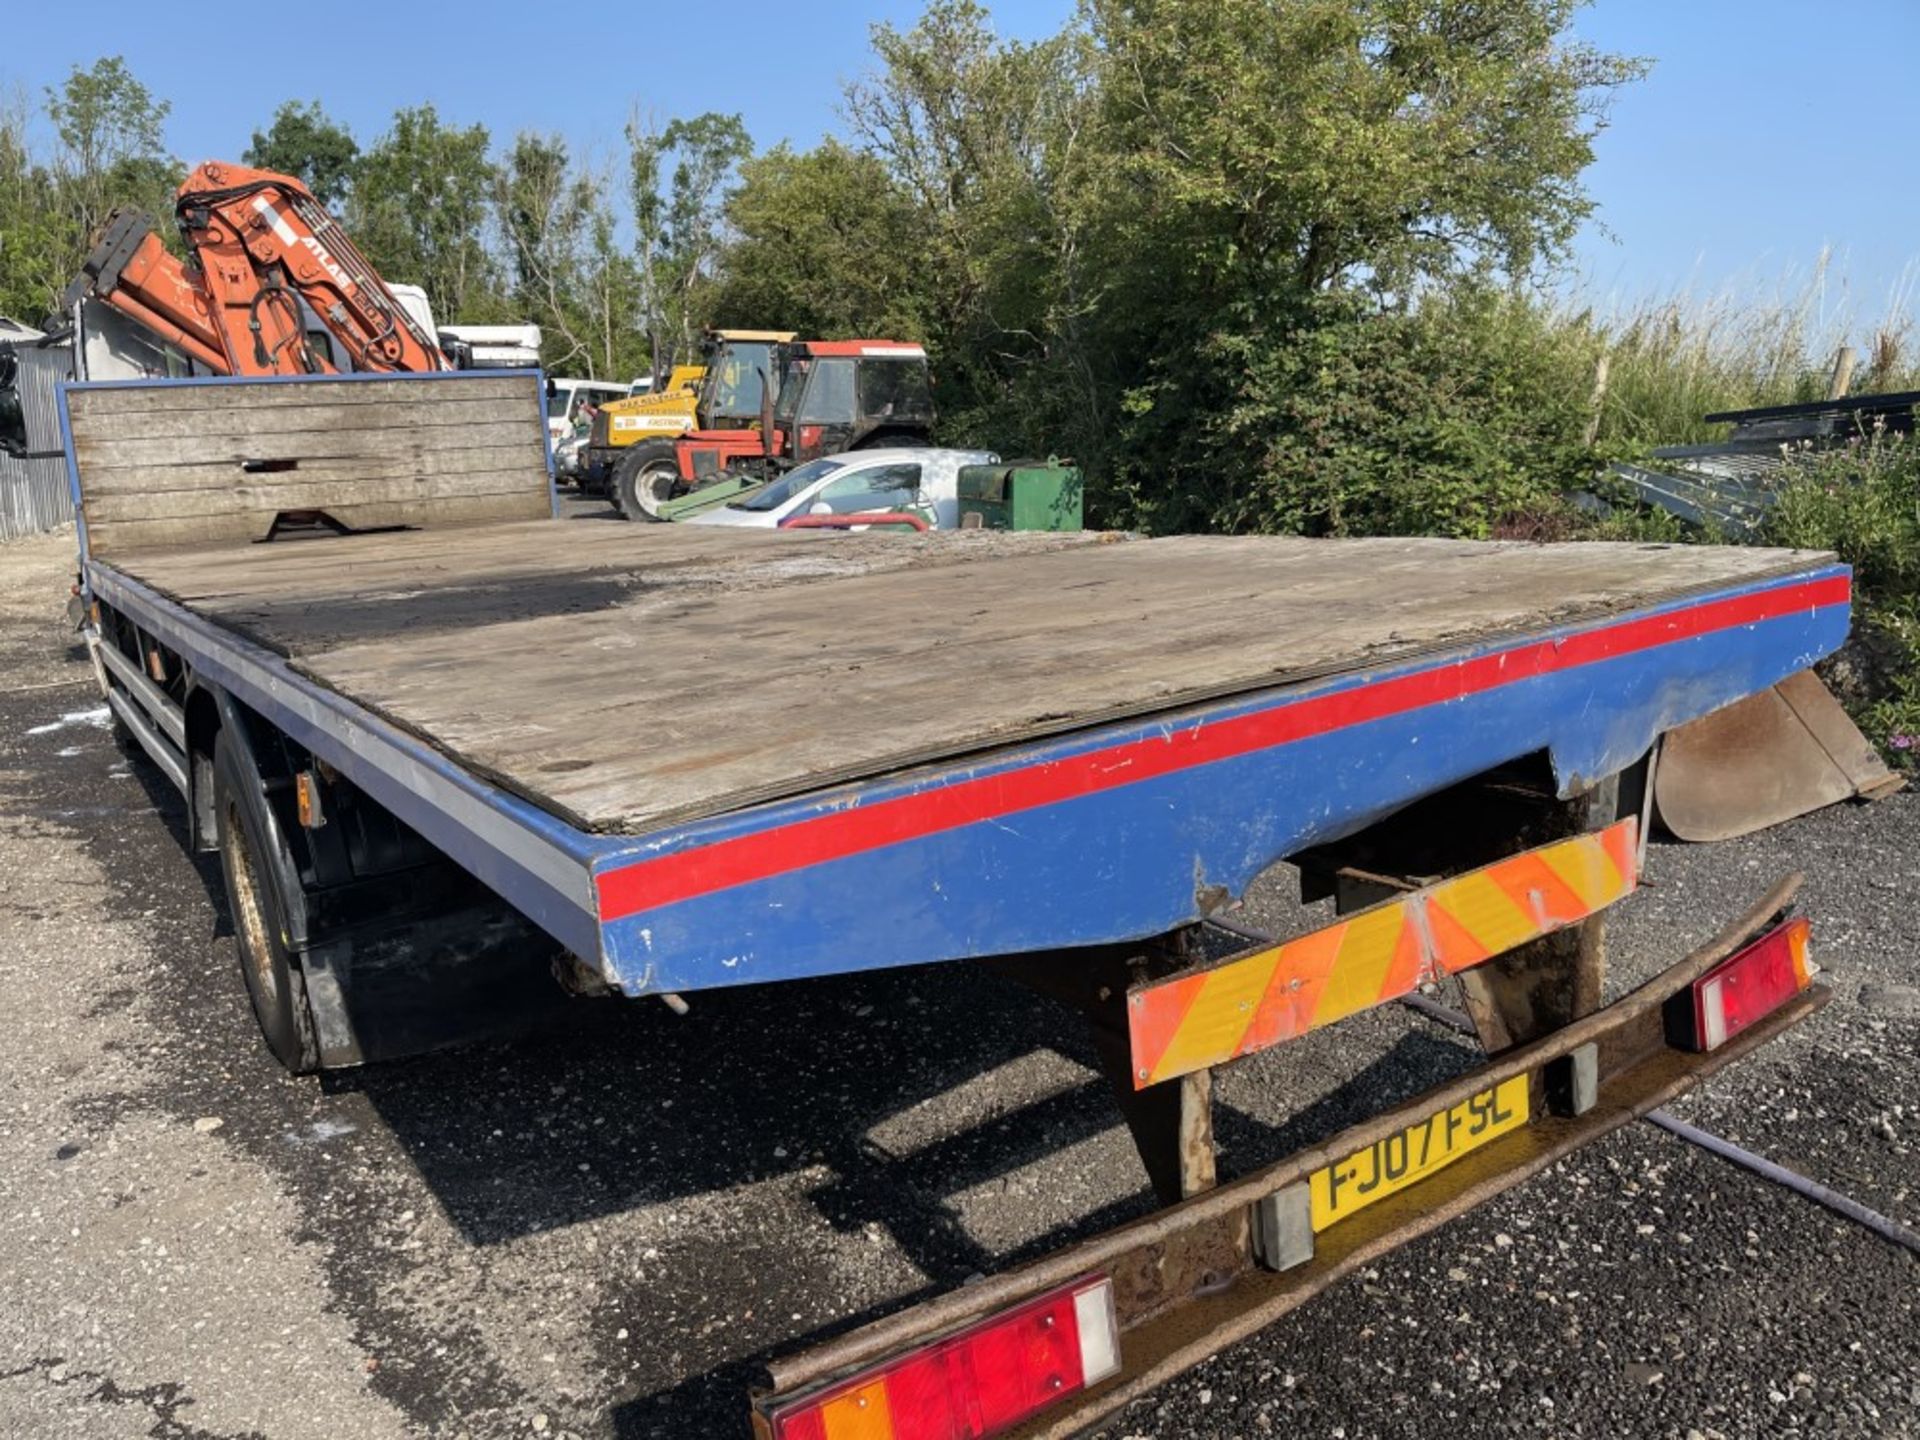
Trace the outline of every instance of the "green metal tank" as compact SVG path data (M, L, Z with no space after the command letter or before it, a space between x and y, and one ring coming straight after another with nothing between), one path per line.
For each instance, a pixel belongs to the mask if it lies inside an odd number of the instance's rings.
M960 527L1025 531L1077 531L1083 528L1083 488L1081 472L1069 462L1050 457L1047 461L1027 460L961 467L958 478Z

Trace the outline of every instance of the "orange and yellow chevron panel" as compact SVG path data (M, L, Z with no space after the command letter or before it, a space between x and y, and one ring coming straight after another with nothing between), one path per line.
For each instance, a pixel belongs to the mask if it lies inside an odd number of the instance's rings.
M1407 993L1443 974L1455 974L1548 933L1582 921L1631 892L1637 884L1637 822L1629 817L1601 831L1530 850L1368 908L1315 932L1240 956L1217 966L1145 985L1130 993L1128 1011L1135 1087L1142 1088L1260 1050Z

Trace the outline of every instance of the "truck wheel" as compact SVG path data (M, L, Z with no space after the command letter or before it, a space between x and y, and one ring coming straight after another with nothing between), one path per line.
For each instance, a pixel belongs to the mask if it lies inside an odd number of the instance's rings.
M307 1074L319 1069L319 1055L301 970L284 945L282 919L266 872L267 842L247 801L252 779L240 773L242 765L223 730L216 738L214 757L214 798L222 871L242 974L257 1021L273 1055L290 1073Z
M649 443L634 447L616 469L613 488L616 506L627 520L659 521L659 506L673 498L681 486L677 455L670 443L664 446Z

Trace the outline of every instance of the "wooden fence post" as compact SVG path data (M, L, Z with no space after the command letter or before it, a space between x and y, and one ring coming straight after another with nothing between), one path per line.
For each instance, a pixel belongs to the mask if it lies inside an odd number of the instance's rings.
M1831 375L1828 396L1829 401L1843 399L1849 391L1855 364L1855 353L1851 345L1842 345L1836 355Z
M1596 361L1593 383L1589 401L1589 414L1584 433L1584 445L1591 449L1596 443L1609 382L1610 366L1610 355L1603 351Z

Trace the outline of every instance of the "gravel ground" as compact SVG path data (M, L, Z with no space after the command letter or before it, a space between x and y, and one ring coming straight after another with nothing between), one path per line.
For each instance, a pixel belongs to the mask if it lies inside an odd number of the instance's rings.
M566 1030L316 1082L279 1074L254 1036L211 868L182 850L180 805L151 767L118 747L62 624L71 539L0 545L0 1011L9 1022L0 1080L0 1434L28 1437L671 1437L743 1435L741 1391L759 1359L1150 1208L1136 1162L1069 1018L966 966L700 996L686 1019L653 1005L588 1005ZM1109 1437L1920 1435L1920 1261L1642 1124L1404 1250L1125 1413ZM1675 1107L1679 1114L1920 1225L1920 978L1914 967L1920 800L1822 814L1739 845L1656 850L1652 886L1623 907L1613 933L1615 988L1677 956L1784 869L1800 867L1834 1003L1807 1025ZM1388 1009L1235 1067L1220 1085L1224 1169L1243 1172L1471 1063L1457 1036ZM1248 906L1254 923L1299 923L1278 879Z

